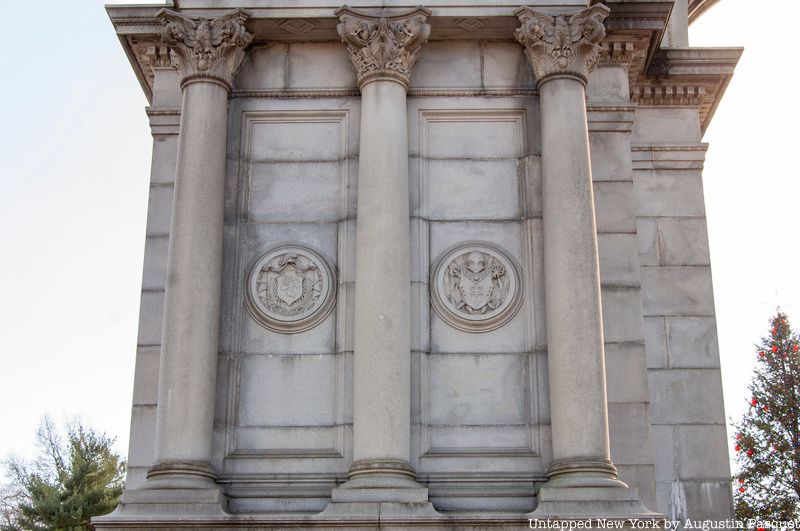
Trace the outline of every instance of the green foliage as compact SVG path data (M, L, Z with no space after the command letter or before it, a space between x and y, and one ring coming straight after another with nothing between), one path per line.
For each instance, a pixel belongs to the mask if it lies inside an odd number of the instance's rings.
M786 521L800 518L800 351L800 338L792 330L787 316L779 311L770 321L770 334L756 346L758 361L750 386L749 410L735 426L737 474L733 477L736 515L738 519L776 519Z
M124 485L125 462L114 451L112 447L114 440L78 423L73 423L67 427L66 441L58 435L51 420L46 417L37 431L39 455L35 461L27 462L13 456L5 461L6 472L10 482L0 496L0 529L4 531L29 530L85 530L92 517L109 513L118 505Z

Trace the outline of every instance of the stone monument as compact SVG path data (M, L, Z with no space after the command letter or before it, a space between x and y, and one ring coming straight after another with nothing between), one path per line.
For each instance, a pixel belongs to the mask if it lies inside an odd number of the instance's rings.
M111 21L148 99L153 151L127 484L119 509L94 521L96 529L139 528L520 528L532 519L610 519L630 525L628 518L719 519L732 516L726 437L701 173L707 145L701 140L735 68L742 49L688 47L687 26L716 0L545 0L525 5L506 0L355 1L348 7L331 0L172 0L165 5L108 5Z

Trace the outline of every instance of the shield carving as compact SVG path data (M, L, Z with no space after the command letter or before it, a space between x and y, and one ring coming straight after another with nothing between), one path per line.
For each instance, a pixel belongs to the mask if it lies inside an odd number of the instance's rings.
M479 277L478 275L462 275L459 283L459 287L462 292L464 298L464 302L474 310L480 310L490 302L493 289L492 276L485 273Z
M283 302L290 306L295 302L300 299L303 293L303 279L294 268L287 268L277 279L276 294Z

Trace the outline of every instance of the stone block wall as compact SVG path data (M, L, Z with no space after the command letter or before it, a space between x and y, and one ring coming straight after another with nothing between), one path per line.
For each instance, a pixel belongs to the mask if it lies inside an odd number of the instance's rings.
M527 511L551 461L543 279L539 103L521 46L513 42L476 41L429 42L413 72L408 102L411 241L412 463L437 509ZM249 50L237 78L229 109L222 314L216 404L214 465L234 512L318 511L326 506L332 488L344 481L352 456L353 305L360 98L346 49L338 42L261 44ZM606 64L593 73L588 89L589 125L603 305L611 453L623 480L639 489L641 499L652 509L694 518L728 517L730 505L724 421L701 176L703 153L696 110L685 108L638 108L629 102L626 69ZM175 72L157 69L151 118L154 145L127 486L140 487L153 460L161 327L180 100ZM454 244L475 239L496 244L522 266L524 303L514 318L496 330L475 335L449 326L430 307L429 269L439 255ZM281 241L307 245L326 255L336 267L337 306L317 327L290 336L263 328L245 310L244 280L258 256Z
M731 490L722 389L701 172L707 146L701 143L696 110L643 108L638 111L632 138L632 152L640 267L642 287L648 374L652 409L652 427L655 455L656 488L659 508L676 518L725 518L731 515Z

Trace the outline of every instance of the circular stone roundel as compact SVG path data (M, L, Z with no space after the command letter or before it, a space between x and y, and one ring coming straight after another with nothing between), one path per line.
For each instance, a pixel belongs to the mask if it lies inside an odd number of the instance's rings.
M471 241L457 245L446 250L435 261L431 270L431 293L432 305L437 314L446 322L457 329L469 332L481 332L493 330L507 323L519 310L522 300L522 279L519 267L515 260L500 248L488 242Z
M336 286L335 270L329 259L320 252L305 246L284 243L270 248L256 261L249 273L247 281L246 306L253 317L262 325L271 330L284 333L296 333L310 329L325 319L334 306Z

